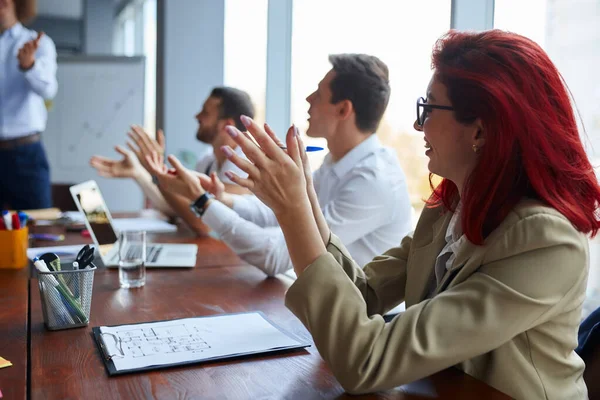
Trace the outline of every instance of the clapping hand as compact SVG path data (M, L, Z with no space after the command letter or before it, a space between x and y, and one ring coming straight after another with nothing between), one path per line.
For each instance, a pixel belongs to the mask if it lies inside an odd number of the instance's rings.
M156 136L156 140L152 139L148 133L141 127L136 125L133 125L130 132L128 132L128 136L135 144L135 145L128 141L127 145L134 153L137 157L140 163L146 170L152 174L151 168L147 161L148 157L152 158L152 154L155 152L159 155L164 157L165 147L165 139L163 131L159 129Z
M27 70L33 67L35 60L35 53L39 47L39 43L45 32L39 32L37 37L25 43L19 50L17 54L17 58L19 62L19 67L23 70Z
M149 168L149 172L156 177L161 188L178 194L191 201L196 199L205 193L205 192L196 173L185 168L175 156L171 155L168 158L169 163L175 168L170 170L164 163L164 159L163 155L153 151L151 155L146 155L146 162Z
M114 150L124 157L120 160L116 160L96 155L90 159L90 165L97 170L98 174L103 177L116 178L136 178L143 170L143 168L133 153L125 149L120 146L116 146Z
M211 173L210 177L204 174L196 172L192 172L196 174L204 190L214 195L216 200L222 200L225 193L225 187L224 183L220 180L215 172Z
M250 190L264 203L272 209L284 234L287 246L296 274L300 275L308 265L326 252L324 236L329 237L329 230L318 204L313 208L311 191L312 185L308 186L311 179L304 146L295 127L289 129L286 136L287 152L280 148L281 144L270 129L263 129L246 116L241 116L242 121L256 142L255 142L231 125L226 128L228 133L242 149L248 160L238 157L228 145L221 148L224 154L237 166L249 175L243 179L231 172L226 172L227 176L236 183Z
M307 185L307 190L312 190L313 188L312 172L306 151L305 150L305 146L300 136L296 126L292 125L288 130L288 134L290 134L292 129L298 136L300 155L302 162L304 173L305 178ZM273 140L279 147L283 147L284 145L279 139L275 133L267 123L265 123L264 126L265 131Z
M248 160L241 158L228 146L221 147L224 154L237 166L248 174L248 178L242 178L229 171L225 173L232 181L250 190L262 201L271 208L276 215L293 213L299 207L310 207L307 191L307 181L303 161L304 146L295 127L290 128L286 136L287 152L281 149L281 144L270 129L264 130L251 119L244 116L241 119L256 143L233 126L227 126L227 131L235 141L242 149Z

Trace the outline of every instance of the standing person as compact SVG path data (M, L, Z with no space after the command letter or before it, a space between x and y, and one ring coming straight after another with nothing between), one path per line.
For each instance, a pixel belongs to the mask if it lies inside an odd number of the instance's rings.
M35 16L35 0L0 0L0 172L0 207L8 207L18 209L29 209L46 208L51 206L50 172L46 154L41 142L41 133L46 129L47 113L44 100L52 99L56 94L58 86L56 75L57 66L55 45L47 35L26 28L21 24Z

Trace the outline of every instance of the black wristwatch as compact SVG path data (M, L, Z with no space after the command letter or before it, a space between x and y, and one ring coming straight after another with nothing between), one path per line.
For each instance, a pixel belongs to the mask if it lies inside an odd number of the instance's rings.
M190 208L194 214L198 217L202 217L206 209L206 207L208 200L214 198L214 196L207 192L203 194L196 200L190 204Z

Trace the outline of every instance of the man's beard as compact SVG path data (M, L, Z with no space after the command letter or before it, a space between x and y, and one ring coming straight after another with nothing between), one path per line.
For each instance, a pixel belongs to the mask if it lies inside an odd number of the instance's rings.
M204 143L208 144L212 144L218 133L216 129L206 129L198 128L196 136L197 140Z

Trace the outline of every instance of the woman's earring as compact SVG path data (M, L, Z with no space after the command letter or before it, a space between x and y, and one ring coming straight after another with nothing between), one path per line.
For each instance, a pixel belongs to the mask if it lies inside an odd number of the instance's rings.
M480 149L480 148L476 146L478 145L473 144L472 147L474 153L478 153Z

